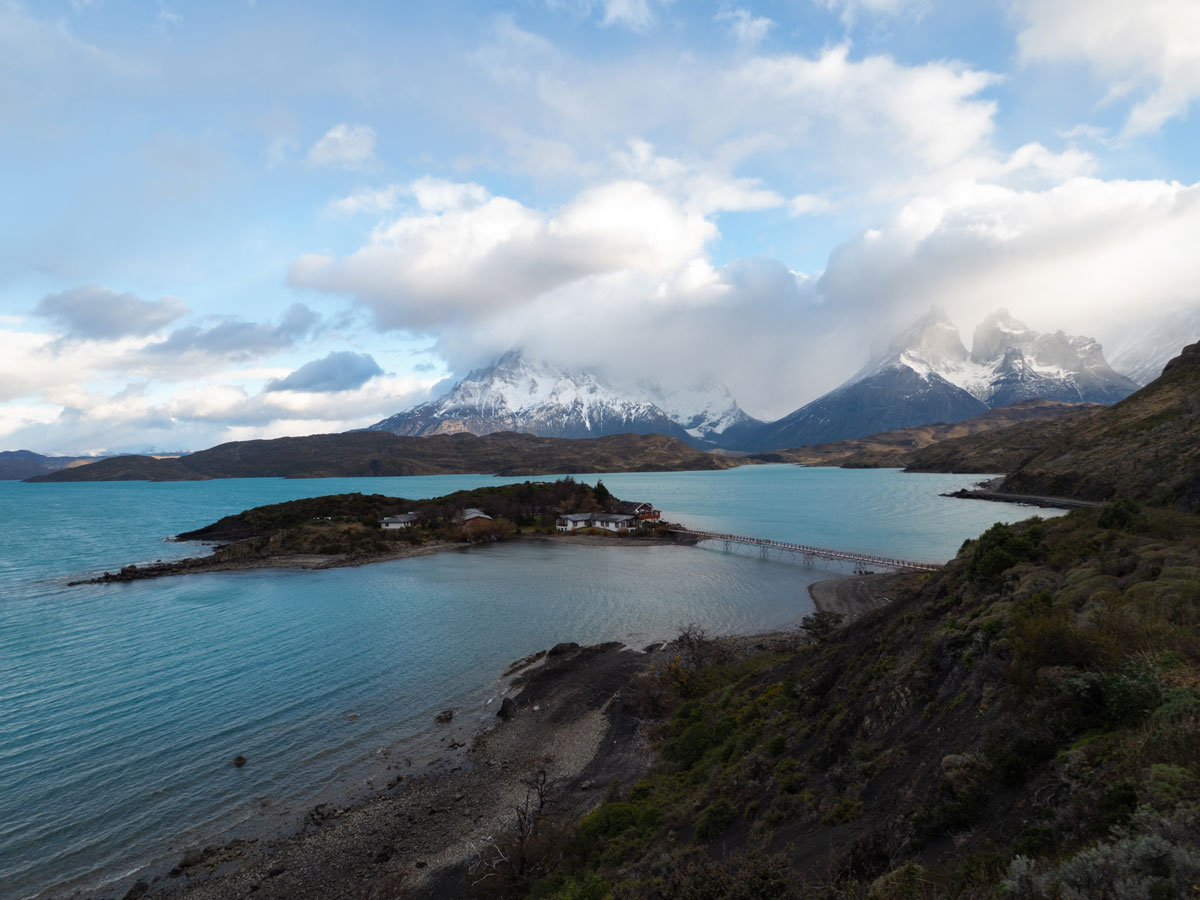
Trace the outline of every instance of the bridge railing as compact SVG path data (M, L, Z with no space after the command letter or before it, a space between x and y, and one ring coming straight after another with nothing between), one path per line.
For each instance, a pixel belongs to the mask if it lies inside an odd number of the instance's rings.
M843 560L887 567L901 570L934 571L941 569L940 565L830 549L760 538L690 529L672 529L673 532L697 537L703 540L717 540L741 543L808 555L830 560Z

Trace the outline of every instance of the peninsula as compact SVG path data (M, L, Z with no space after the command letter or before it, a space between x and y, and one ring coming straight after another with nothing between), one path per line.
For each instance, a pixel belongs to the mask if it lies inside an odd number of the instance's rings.
M600 480L593 486L567 478L552 482L533 482L465 490L432 499L412 500L376 494L349 493L301 499L252 508L173 538L178 541L203 541L218 544L210 555L144 565L128 564L114 572L73 583L110 583L193 573L274 567L327 569L418 556L485 542L526 538L558 540L651 543L689 543L688 539L670 531L650 503L615 499Z

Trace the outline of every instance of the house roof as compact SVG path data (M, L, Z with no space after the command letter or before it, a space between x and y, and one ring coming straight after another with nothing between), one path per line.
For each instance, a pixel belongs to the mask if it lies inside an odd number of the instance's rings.
M560 518L575 522L584 521L589 521L593 518L593 514L585 513L574 513L560 516L558 517Z
M641 501L620 501L617 505L618 512L625 514L635 514L644 507L653 509L652 504Z
M463 517L464 522L471 519L475 519L479 518L491 520L493 518L482 511L476 508L469 508L464 510Z
M411 523L417 521L418 518L416 514L412 513L408 513L385 517L381 521L385 523Z
M604 522L622 522L634 520L637 517L627 514L597 514L590 517L593 521Z

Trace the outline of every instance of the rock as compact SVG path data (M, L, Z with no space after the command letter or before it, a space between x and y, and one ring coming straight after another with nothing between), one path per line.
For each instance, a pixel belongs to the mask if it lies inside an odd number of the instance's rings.
M444 724L448 723L453 719L454 713L454 709L444 709L435 716L435 721L439 724Z
M574 642L564 642L556 645L547 652L547 656L552 657L561 655L579 649L580 645Z
M204 859L204 854L202 850L196 849L188 852L182 857L177 866L178 868L185 869L199 865Z
M510 697L505 697L502 702L497 712L497 717L504 721L510 720L516 711L515 704Z
M270 869L267 874L267 877L272 878L279 876L285 872L285 867L281 866L277 866Z
M234 766L239 768L244 766L247 761L243 755L239 754L233 759L232 763Z
M138 880L126 893L121 900L138 900L146 894L150 889L150 885L146 882L142 880Z

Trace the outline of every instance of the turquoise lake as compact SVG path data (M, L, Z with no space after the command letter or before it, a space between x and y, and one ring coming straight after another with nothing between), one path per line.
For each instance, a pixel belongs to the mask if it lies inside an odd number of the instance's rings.
M326 571L267 570L175 577L127 584L68 586L67 581L124 565L199 554L204 547L164 539L256 505L350 490L421 499L476 485L523 481L478 476L314 480L247 479L176 483L0 484L4 534L0 547L0 897L32 898L98 890L119 896L135 877L161 872L185 850L229 835L289 827L316 800L365 793L390 771L408 772L435 756L441 735L430 728L436 711L454 705L460 730L491 720L499 675L512 660L562 641L624 640L635 647L674 634L687 622L729 634L790 627L811 610L807 584L850 573L849 565L809 569L790 560L710 547L589 548L538 542L490 545L407 560ZM950 499L939 495L976 482L980 476L910 475L896 471L762 466L714 472L600 475L616 497L652 501L670 519L692 527L931 562L944 561L992 523L1048 514L1028 507ZM240 770L229 763L239 753L250 761Z

